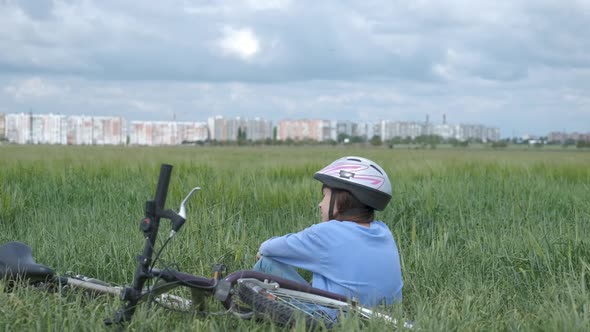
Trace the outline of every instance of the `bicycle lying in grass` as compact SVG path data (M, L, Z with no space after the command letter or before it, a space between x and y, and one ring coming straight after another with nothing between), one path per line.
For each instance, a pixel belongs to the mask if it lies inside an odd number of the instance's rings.
M146 201L145 216L139 224L145 238L143 253L137 256L137 267L135 271L132 285L123 287L113 286L103 281L78 275L74 276L59 276L50 268L35 261L30 246L19 242L10 242L0 246L0 280L4 280L7 291L23 283L38 285L52 289L81 288L95 294L109 294L119 296L123 302L123 306L110 318L105 320L105 325L122 324L131 320L138 305L144 302L154 302L168 309L180 311L206 312L208 299L213 297L221 302L227 313L231 313L243 319L256 318L269 319L281 325L290 326L298 319L304 319L307 327L323 326L329 328L335 324L340 315L355 315L362 319L381 319L395 326L411 328L411 323L402 323L389 316L361 306L355 300L306 285L272 275L249 270L242 270L225 275L225 267L221 264L215 265L212 278L191 275L167 267L160 269L154 267L162 251L186 221L186 204L190 197L200 188L195 186L181 202L178 212L164 208L172 169L172 165L162 164L154 199ZM161 218L171 220L171 231L157 253L154 252ZM180 296L174 291L179 288L188 289L187 296Z

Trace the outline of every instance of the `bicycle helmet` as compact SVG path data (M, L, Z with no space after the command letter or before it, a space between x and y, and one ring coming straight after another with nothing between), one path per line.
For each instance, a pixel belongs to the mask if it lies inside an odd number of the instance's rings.
M331 188L347 190L356 198L366 205L376 210L383 210L392 198L391 184L385 171L377 164L369 159L353 156L349 156L338 159L314 174L314 178Z

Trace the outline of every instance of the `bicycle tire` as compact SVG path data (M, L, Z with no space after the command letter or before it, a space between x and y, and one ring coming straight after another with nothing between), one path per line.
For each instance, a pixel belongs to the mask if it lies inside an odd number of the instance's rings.
M401 321L387 314L365 307L354 301L345 302L328 297L280 287L277 282L262 281L252 278L238 280L238 294L241 302L252 307L252 311L259 316L267 317L280 324L287 325L292 324L296 319L298 315L305 317L306 326L312 328L322 325L330 329L343 317L355 316L364 322L375 319L382 321L394 328L414 329L414 324L410 321Z
M260 281L249 279L240 279L238 282L238 289L239 301L249 307L256 317L270 320L280 325L289 327L294 325L298 319L304 319L306 327L311 329L323 326L329 328L334 324L335 320L328 315L304 310L305 308L289 305L260 285Z

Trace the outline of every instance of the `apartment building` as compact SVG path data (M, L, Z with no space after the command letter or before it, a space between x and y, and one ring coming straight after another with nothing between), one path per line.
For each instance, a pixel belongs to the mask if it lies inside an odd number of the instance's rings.
M200 122L175 122L153 121L132 121L130 127L130 131L129 144L134 145L159 146L166 145L178 145L188 142L206 141L208 137L208 131L206 123Z
M246 135L246 139L254 141L261 141L273 138L273 126L271 121L260 118L246 119L243 124Z
M48 114L14 113L5 115L5 129L2 131L6 133L6 138L9 142L19 144L66 144L66 117L61 115Z
M271 121L260 118L249 119L240 117L230 118L226 118L220 115L208 118L208 125L211 140L222 141L236 141L240 132L245 133L247 140L257 141L273 138L273 129Z
M127 124L125 119L121 117L102 117L80 116L69 116L67 119L67 144L72 145L119 145L126 144L127 138Z
M291 139L295 141L299 141L307 139L319 142L330 140L337 140L337 125L336 121L313 119L306 119L304 120L284 120L279 122L277 126L277 140L283 140Z
M498 141L500 138L500 132L499 128L485 126L477 124L443 124L441 125L435 125L432 130L435 135L439 135L445 139L454 139L461 140L478 139L484 142L491 141Z
M576 142L579 141L590 142L590 132L586 133L582 133L574 132L570 133L562 132L550 132L547 138L549 142L560 143L564 143L569 140L572 140Z
M208 125L210 133L210 139L217 141L236 141L238 136L238 129L240 128L241 120L240 118L225 118L222 116L216 116L208 118Z
M500 132L498 128L488 127L477 124L450 124L446 123L435 125L426 122L422 123L418 122L408 122L381 120L379 129L380 135L383 140L389 140L393 138L398 137L415 139L417 136L430 135L436 135L446 139L468 140L469 139L479 139L483 141L496 141L500 139Z
M424 135L424 132L426 132L425 125L421 123L413 122L403 122L386 120L382 120L380 123L379 133L382 140L389 140L395 137L400 137L404 138L409 137L413 139L418 136Z
M202 142L207 141L209 133L207 125L205 122L177 122L177 130L178 134L177 138L181 144L185 142Z

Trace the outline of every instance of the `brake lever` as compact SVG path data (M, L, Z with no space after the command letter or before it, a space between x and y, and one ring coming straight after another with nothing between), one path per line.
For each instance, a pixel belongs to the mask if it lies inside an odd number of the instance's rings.
M181 203L178 214L179 215L183 218L186 219L186 210L185 206L188 200L192 195L194 192L201 189L200 187L194 187L184 199Z
M196 191L202 189L199 187L194 187L184 199L181 203L178 214L172 211L165 211L171 216L167 217L172 220L173 227L169 234L169 238L173 237L183 225L186 219L186 204L188 200L192 195Z

